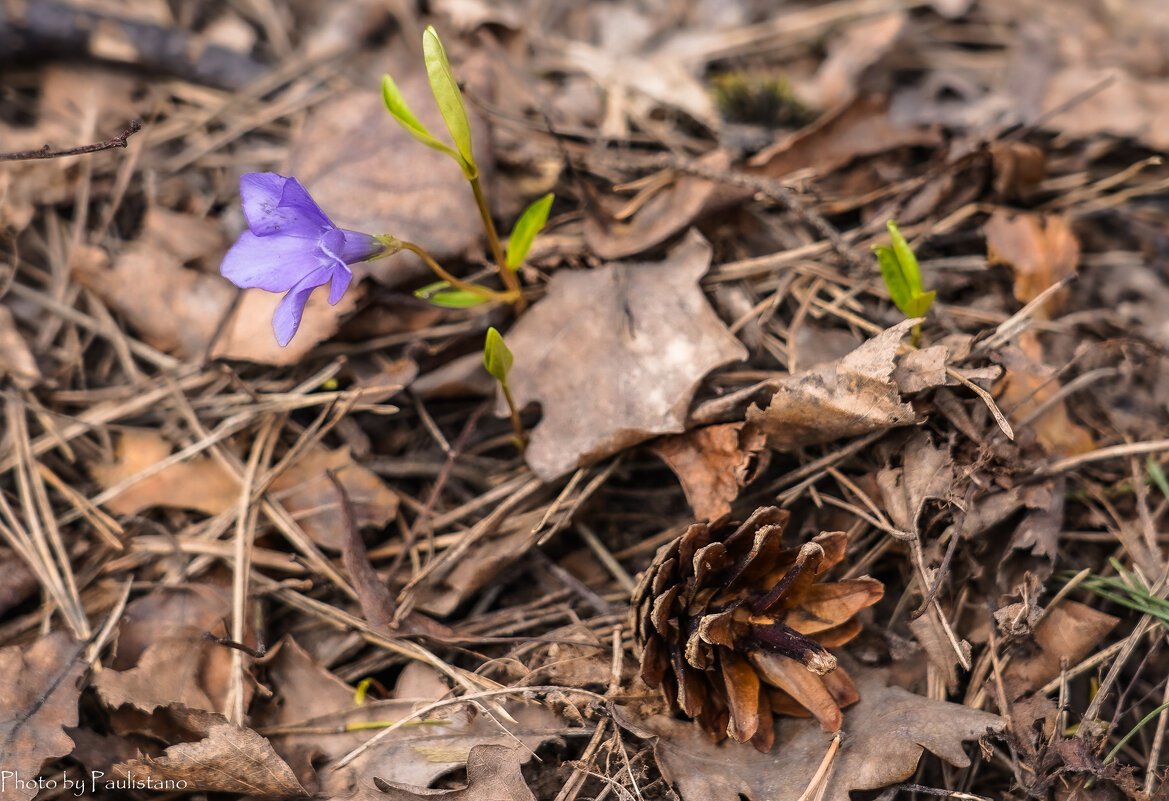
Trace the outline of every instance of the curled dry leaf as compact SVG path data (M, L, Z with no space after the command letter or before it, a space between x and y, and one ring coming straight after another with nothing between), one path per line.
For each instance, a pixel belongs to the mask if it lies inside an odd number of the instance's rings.
M902 402L896 385L891 377L900 340L917 321L905 320L869 340L836 362L792 375L781 381L765 409L753 404L747 411L747 422L766 434L769 446L777 450L788 450L912 423L915 414L911 406Z
M927 499L949 499L954 477L952 460L949 447L935 447L929 434L919 430L912 433L906 442L902 455L902 467L896 468L886 467L877 473L877 482L881 490L886 509L894 524L903 531L916 531L917 521Z
M30 799L38 792L35 780L44 761L66 755L73 751L74 743L62 728L77 726L81 678L87 670L87 663L81 658L84 643L77 643L61 631L39 639L26 649L16 646L0 649L0 766L28 782L25 786L4 788L4 799Z
M1006 721L998 716L956 704L928 699L885 684L882 674L873 670L858 674L859 702L845 713L841 743L817 797L825 801L849 801L849 791L881 788L912 777L922 753L927 750L959 768L971 764L961 744L1002 728ZM619 707L619 722L641 736L656 735L655 756L664 777L686 801L720 801L737 796L748 801L797 801L808 788L833 739L812 722L779 717L775 722L774 739L781 746L766 754L729 740L716 745L690 724L659 715L640 722Z
M705 521L715 520L731 512L731 502L738 497L740 490L764 470L769 459L762 433L740 422L700 428L681 435L664 437L649 449L662 459L678 477L696 520Z
M306 533L319 545L336 550L342 548L344 527L336 493L326 475L326 470L333 470L351 498L359 525L383 525L393 519L397 511L398 497L375 473L351 460L347 447L332 451L319 447L311 449L272 482L268 490L297 520ZM235 507L239 501L240 486L235 476L211 456L197 455L167 467L135 483L106 503L105 507L114 514L136 514L147 508L159 506L193 509L213 516ZM114 461L91 465L92 476L104 487L109 488L138 475L171 455L171 444L154 429L123 429L116 446Z
M1063 400L1055 399L1061 392L1062 386L1053 369L1043 363L1042 346L1034 330L1026 330L1019 335L1017 344L1004 348L997 353L1004 367L1004 374L995 394L998 404L1016 420L1025 419L1042 407L1046 407L1028 426L1032 438L1048 455L1063 456L1086 452L1095 448L1094 439L1088 429L1073 421Z
M739 527L722 520L712 526L697 524L658 551L649 569L643 574L631 600L634 631L644 681L660 689L670 708L697 720L713 741L728 736L767 752L773 745L772 714L814 715L828 731L840 729L842 708L857 701L856 687L827 648L844 644L861 632L855 614L882 598L883 586L869 577L833 582L820 580L823 573L843 560L847 538L843 532L825 532L798 547L783 548L783 532L790 514L773 507L759 509Z
M547 295L519 320L506 336L515 361L509 378L517 405L541 402L544 416L532 435L525 457L534 472L546 481L656 435L682 432L691 398L702 378L714 368L745 358L746 350L730 333L708 303L698 283L711 264L711 245L693 232L661 263L613 263L591 271L558 271L550 281Z
M267 740L252 729L233 725L220 715L177 707L169 713L186 728L198 734L201 739L169 746L159 757L146 756L115 765L111 770L115 781L162 783L162 789L180 789L190 792L224 792L271 798L294 798L308 795L285 762L275 753ZM145 788L143 783L131 787Z
M96 676L94 683L99 694L110 707L115 708L128 704L148 713L161 706L180 704L186 707L212 712L216 711L216 707L201 685L203 661L209 646L218 647L208 641L194 641L189 637L179 636L165 638L149 645L136 666L126 671L104 670Z
M1028 303L1050 286L1067 277L1075 274L1080 254L1080 247L1066 220L1060 216L1032 214L1013 214L1001 208L995 211L984 225L989 262L1011 266L1015 274L1014 294L1021 303ZM1046 302L1044 316L1049 316L1066 302L1066 292L1062 292Z

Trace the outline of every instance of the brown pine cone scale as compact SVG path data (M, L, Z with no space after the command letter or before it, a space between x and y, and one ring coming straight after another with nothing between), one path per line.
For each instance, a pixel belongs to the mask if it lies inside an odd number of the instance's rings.
M846 537L843 532L825 532L797 548L783 548L783 533L789 514L774 507L760 508L738 527L722 522L692 525L684 534L658 551L651 566L642 576L633 598L634 629L644 681L662 692L670 708L697 720L716 742L728 736L767 752L773 744L773 714L815 716L826 730L837 731L842 723L841 708L858 701L857 690L828 648L844 644L861 631L855 614L882 598L883 585L868 577L838 581L821 581L822 575L845 558Z

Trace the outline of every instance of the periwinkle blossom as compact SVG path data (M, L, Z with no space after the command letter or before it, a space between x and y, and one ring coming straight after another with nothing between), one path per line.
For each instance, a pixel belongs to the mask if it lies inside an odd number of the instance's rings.
M221 274L241 288L259 288L269 291L286 293L273 314L273 326L278 343L283 347L291 340L299 326L305 304L315 287L329 283L329 304L336 304L342 297L352 278L351 264L381 255L389 249L387 243L373 236L338 228L319 207L296 179L272 173L247 173L239 179L242 205L250 230L244 231L225 256L221 266Z

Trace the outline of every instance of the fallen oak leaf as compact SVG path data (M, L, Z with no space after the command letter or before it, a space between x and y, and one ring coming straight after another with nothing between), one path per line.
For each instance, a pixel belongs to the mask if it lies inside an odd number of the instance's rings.
M860 702L844 712L843 736L818 797L825 801L849 801L849 791L881 788L910 778L926 749L959 768L971 764L961 744L1002 728L1006 720L996 715L947 702L932 700L886 684L880 671L865 671L857 679ZM779 745L772 753L760 753L749 745L728 740L716 745L696 725L659 715L638 721L623 707L617 707L618 723L640 736L656 737L654 753L665 780L687 801L720 801L737 796L748 801L797 801L809 785L830 747L833 735L823 732L816 721L777 717L774 741Z
M785 451L912 423L915 418L913 407L901 401L896 383L891 378L894 368L894 359L902 337L921 319L907 319L869 340L836 362L797 373L780 381L765 408L753 404L746 412L747 423L757 427L766 434L769 446L776 450Z
M659 434L684 432L686 413L698 384L710 370L747 357L746 348L731 334L708 303L698 283L711 264L711 246L694 231L660 263L612 263L591 271L559 271L550 281L547 295L521 318L506 335L515 360L509 379L517 406L541 402L544 417L534 429L525 456L534 473L546 481Z
M115 783L125 782L124 789L148 789L179 789L190 792L227 792L274 798L304 797L308 795L288 766L273 750L267 739L251 729L234 725L220 715L178 706L172 708L168 714L202 737L198 741L174 744L157 757L146 756L114 765L111 772Z
M62 728L76 726L78 722L79 681L89 667L81 655L85 644L76 642L63 632L55 632L39 639L26 649L14 646L0 650L0 767L25 781L21 784L4 790L4 799L31 799L38 791L36 779L45 761L73 752L74 743Z

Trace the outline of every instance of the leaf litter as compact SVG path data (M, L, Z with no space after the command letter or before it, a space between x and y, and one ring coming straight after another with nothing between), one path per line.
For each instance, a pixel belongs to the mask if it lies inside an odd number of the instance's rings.
M191 15L148 0L118 8L67 6L96 32L82 49L36 13L0 22L44 53L8 53L0 127L11 151L95 143L143 119L124 149L0 163L0 404L1 655L6 659L1 767L25 780L75 778L96 798L126 791L91 779L187 784L171 796L504 799L845 799L851 791L992 798L1151 797L1164 793L1167 407L1164 124L1166 16L1156 4L928 3L910 12L878 2L773 7L747 0L662 9L626 2L535 13L518 3L341 4L253 9L214 1ZM528 308L435 309L412 295L428 279L408 256L357 265L354 286L336 306L310 298L300 334L283 350L270 335L276 294L235 290L217 272L228 242L243 229L237 179L258 170L294 173L340 225L418 239L454 274L479 280L487 250L471 194L451 166L387 121L375 86L389 66L425 123L439 127L415 52L416 32L437 25L468 100L485 195L499 223L553 191L551 220L518 270ZM918 321L899 314L872 253L892 218L907 238L934 303ZM677 649L658 691L644 683L629 608L641 576L682 577L648 588L646 616ZM493 417L480 347L494 327L515 355L510 377L529 442L521 453L509 421ZM729 532L773 506L787 515L783 552L766 526L708 543L689 531ZM809 630L841 666L817 676L787 655ZM792 599L863 585L867 604L832 610ZM677 575L654 561L659 551L689 560ZM48 789L25 783L0 795L27 799ZM151 35L200 47L157 50Z

